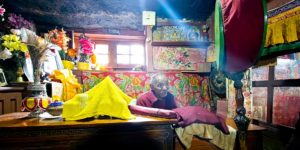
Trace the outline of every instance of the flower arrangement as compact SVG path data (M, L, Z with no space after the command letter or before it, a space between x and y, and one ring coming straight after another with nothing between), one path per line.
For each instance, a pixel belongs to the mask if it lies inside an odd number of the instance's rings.
M28 51L27 45L21 42L20 37L16 35L12 34L9 34L7 35L2 36L2 40L3 40L2 44L5 48L4 50L0 52L0 59L4 59L2 60L8 59L14 57L17 61L17 66L21 68L25 60L25 56L24 53Z
M28 48L28 51L30 55L30 58L32 62L34 77L34 84L39 84L40 82L41 65L42 63L46 58L46 52L49 48L50 44L50 42L36 35L33 31L23 28L21 30L21 35L22 41L26 43Z
M67 36L65 31L63 30L65 29L57 30L59 29L55 29L48 32L48 39L53 43L57 45L62 48L62 50L66 52L68 49L68 43L70 40L71 39Z
M34 27L33 23L25 19L20 15L15 14L13 13L9 13L8 16L8 22L11 26L12 28L19 29L24 28L32 30L34 29Z
M66 33L63 28L61 30L55 29L52 30L48 32L47 37L50 41L60 47L61 49L59 52L59 54L62 60L64 67L69 69L73 69L75 60L76 58L76 50L71 48L68 48L68 43L70 40L70 39L66 34Z
M4 69L3 70L7 78L6 78L8 82L16 81L16 73L21 72L20 74L23 74L22 65L23 66L25 62L25 58L29 57L27 44L23 43L19 36L15 34L16 33L11 34L11 29L19 29L23 27L30 29L34 29L34 24L31 22L25 19L20 15L17 15L13 13L5 14L6 10L3 6L4 5L0 5L0 15L1 29L2 29L0 33L0 67Z
M5 8L2 7L2 5L0 5L0 11L1 21L4 21L5 20L3 16L4 16L5 10L6 12Z
M89 62L90 57L93 55L93 45L90 39L89 39L83 34L82 34L79 39L79 45L80 43L79 51L80 55L79 62Z

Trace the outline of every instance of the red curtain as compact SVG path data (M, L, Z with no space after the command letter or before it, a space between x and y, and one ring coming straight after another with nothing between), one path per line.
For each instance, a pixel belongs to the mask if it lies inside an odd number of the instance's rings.
M264 0L220 0L220 3L224 28L224 57L222 62L221 60L220 66L227 72L233 73L243 71L252 66L258 58L260 50L263 46L264 36L265 17L264 4Z

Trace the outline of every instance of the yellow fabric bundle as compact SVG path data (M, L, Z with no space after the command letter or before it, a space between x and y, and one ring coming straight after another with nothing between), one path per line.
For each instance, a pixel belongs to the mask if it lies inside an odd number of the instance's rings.
M96 116L99 115L106 115L122 119L132 119L136 117L131 114L130 110L128 109L128 105L132 99L132 98L128 96L112 81L110 77L106 77L105 79L88 91L82 94L78 94L68 101L64 103L62 117L68 120L78 120Z
M268 19L267 33L266 36L265 47L272 45L287 43L288 43L300 40L300 34L299 36L300 30L300 6L294 8L283 13L277 15Z
M76 94L81 93L82 89L81 90L81 85L82 84L78 83L77 79L73 74L71 70L67 69L62 69L64 70L55 70L54 73L54 77L55 79L59 79L62 82L63 86L63 95L62 97L63 101L66 101L74 97Z

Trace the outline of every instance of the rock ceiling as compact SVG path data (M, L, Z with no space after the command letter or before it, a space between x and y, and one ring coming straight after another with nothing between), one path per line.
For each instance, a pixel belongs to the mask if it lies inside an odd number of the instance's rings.
M126 29L142 31L143 30L142 21L142 11L147 10L156 11L157 17L164 18L174 18L175 15L180 19L186 18L192 20L206 20L211 14L214 8L215 0L12 0L6 0L3 4L7 11L17 13L34 22L39 26L53 26L76 30L83 29L87 30L92 29L103 29L107 28L112 29Z

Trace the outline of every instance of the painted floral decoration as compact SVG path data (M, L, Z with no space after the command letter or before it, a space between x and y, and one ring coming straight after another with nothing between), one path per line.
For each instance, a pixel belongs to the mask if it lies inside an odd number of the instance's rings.
M174 59L173 60L176 65L186 67L191 67L191 62L189 62L187 58L189 57L189 53L186 51L178 51L175 55Z
M79 43L80 45L79 49L80 57L79 62L88 62L90 58L93 54L93 45L91 40L84 35L81 35L79 39Z

